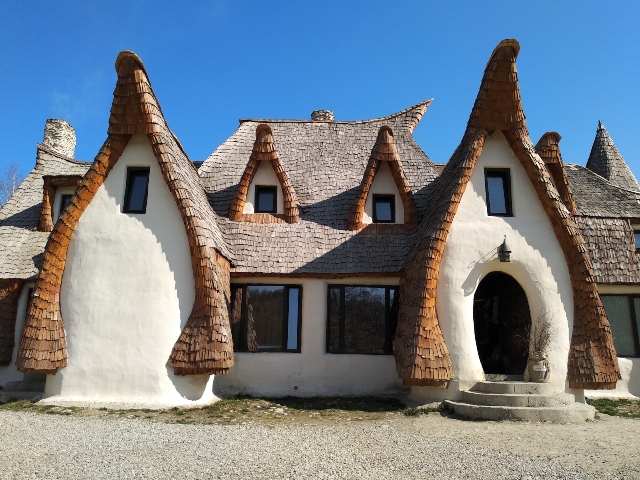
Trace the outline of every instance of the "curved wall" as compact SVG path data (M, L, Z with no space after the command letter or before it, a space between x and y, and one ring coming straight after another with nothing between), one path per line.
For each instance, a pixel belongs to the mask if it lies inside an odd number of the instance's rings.
M208 376L176 377L166 364L173 347L192 309L195 293L188 240L180 213L166 184L146 136L135 135L83 214L71 239L61 290L61 309L68 343L68 366L47 378L46 395L58 398L155 404L174 404L213 400L211 380ZM121 213L128 166L150 166L150 174L146 214Z

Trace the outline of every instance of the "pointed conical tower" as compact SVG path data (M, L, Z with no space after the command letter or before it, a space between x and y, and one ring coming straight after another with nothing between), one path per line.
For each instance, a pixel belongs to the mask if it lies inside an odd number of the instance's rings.
M601 176L617 186L634 191L640 191L640 187L635 177L619 152L607 130L601 121L599 121L597 130L593 145L586 166L586 168Z

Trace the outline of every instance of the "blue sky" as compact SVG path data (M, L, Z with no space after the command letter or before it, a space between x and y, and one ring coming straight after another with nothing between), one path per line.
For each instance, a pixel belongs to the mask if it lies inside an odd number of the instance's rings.
M337 120L364 119L388 115L429 98L435 98L414 136L434 162L446 162L460 141L490 53L502 38L517 38L522 46L517 64L527 124L534 144L545 131L558 131L562 136L561 148L565 162L585 165L600 118L636 175L640 179L640 2L515 2L322 1L260 2L239 1L169 2L142 0L31 2L1 0L0 9L0 167L19 161L25 174L35 163L35 144L41 141L46 118L63 118L73 124L78 136L76 158L92 161L105 139L115 78L114 61L120 50L133 50L142 58L169 124L194 160L204 159L237 128L239 117L308 119L313 109L333 109Z

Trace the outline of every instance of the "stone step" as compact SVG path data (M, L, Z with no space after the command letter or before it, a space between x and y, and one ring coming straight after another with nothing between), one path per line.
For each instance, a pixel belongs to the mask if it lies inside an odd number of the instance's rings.
M516 381L520 382L524 381L524 375L518 375L496 374L485 374L485 380L493 382L500 381Z
M561 393L556 393L551 395L529 394L498 394L473 391L462 391L462 401L469 404L491 406L531 407L550 407L569 406L575 403L575 396L571 394Z
M471 390L483 393L500 394L512 394L529 395L533 394L542 395L550 395L554 393L554 386L547 383L524 382L512 381L478 381Z
M28 400L32 402L38 401L43 397L43 392L25 391L12 391L0 390L0 404L21 400Z
M447 409L463 417L476 420L489 420L498 421L503 420L541 422L573 423L586 421L594 418L595 414L595 408L586 404L575 403L569 406L543 407L518 407L475 405L467 403L449 400L445 400L444 403Z
M44 392L45 388L45 381L16 381L14 382L8 382L4 387L2 391L6 392L19 391Z

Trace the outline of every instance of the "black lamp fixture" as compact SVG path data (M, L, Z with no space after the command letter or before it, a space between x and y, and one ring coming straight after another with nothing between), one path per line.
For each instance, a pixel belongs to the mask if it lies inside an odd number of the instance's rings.
M506 234L503 242L497 249L497 254L500 261L501 262L510 262L510 259L511 251L508 246L506 242Z

